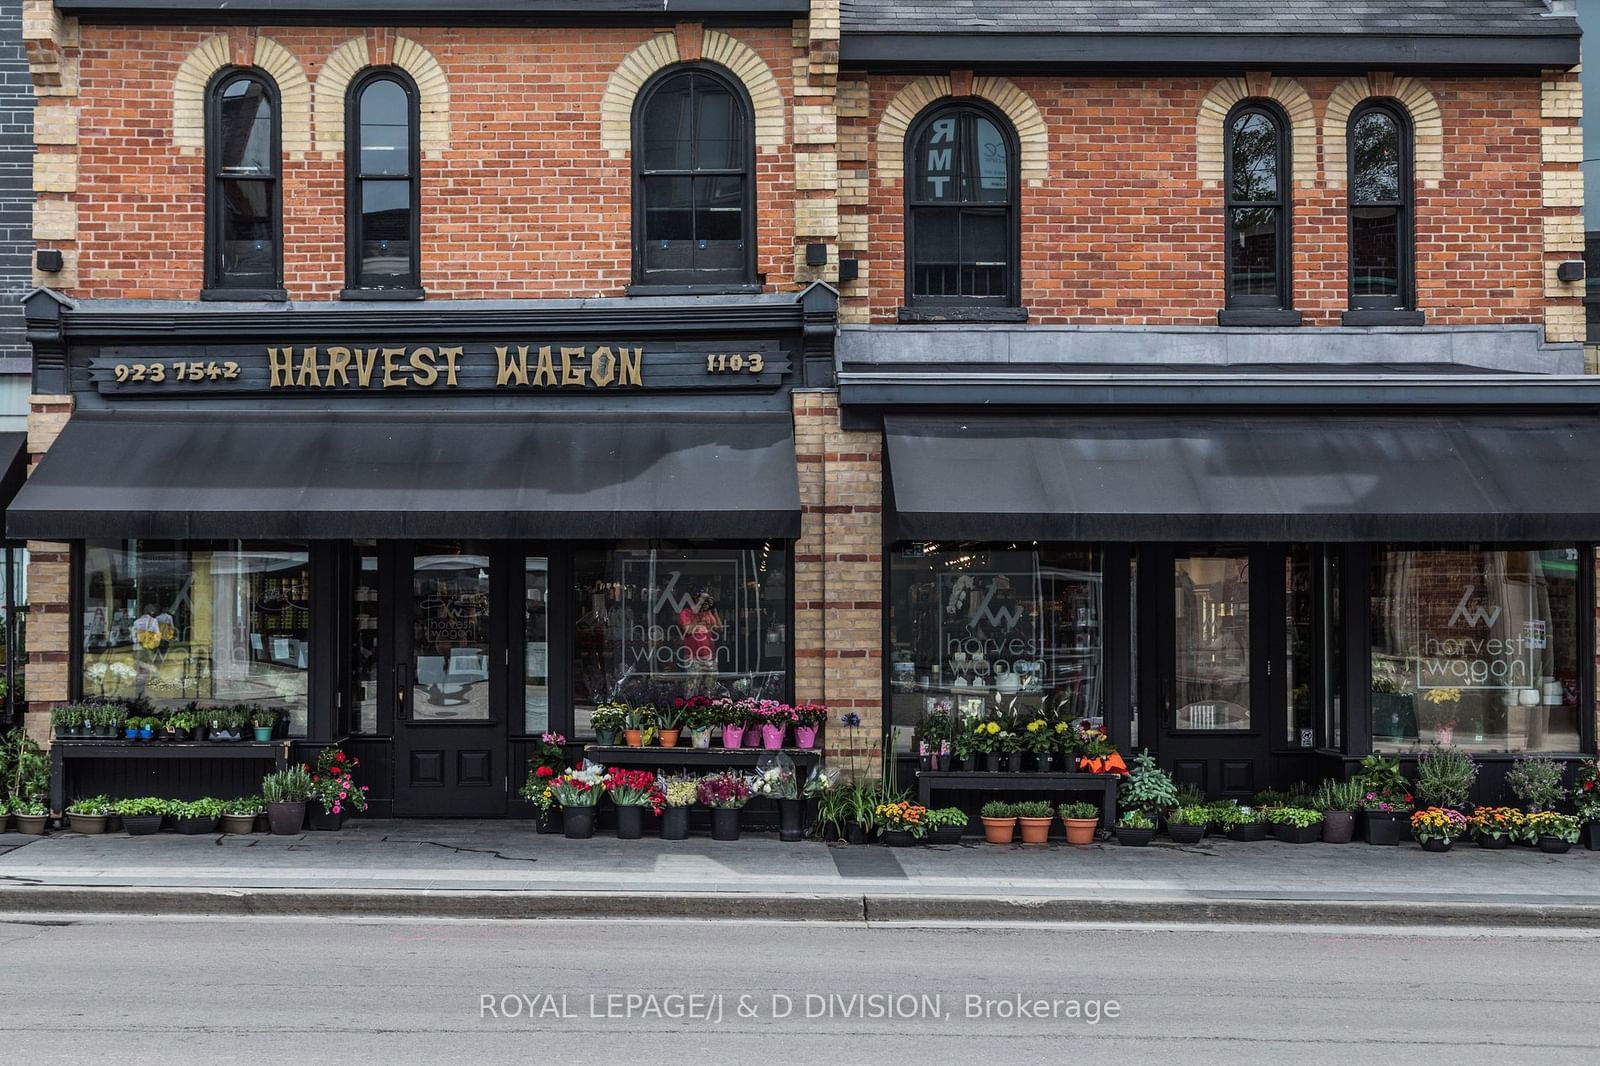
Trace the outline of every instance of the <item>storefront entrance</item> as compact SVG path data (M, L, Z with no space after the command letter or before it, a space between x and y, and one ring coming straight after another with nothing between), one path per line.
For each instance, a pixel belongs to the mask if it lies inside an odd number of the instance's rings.
M503 546L488 542L433 540L399 542L393 546L397 584L389 601L397 606L387 633L390 648L379 656L393 662L392 698L395 727L395 814L411 816L480 816L505 814L508 781L506 693L508 564Z
M1268 546L1209 546L1151 550L1149 573L1155 588L1156 647L1154 689L1160 696L1161 732L1157 746L1160 761L1180 783L1193 784L1210 796L1248 798L1269 784L1269 729L1283 707L1283 630L1271 620L1283 618L1283 550Z

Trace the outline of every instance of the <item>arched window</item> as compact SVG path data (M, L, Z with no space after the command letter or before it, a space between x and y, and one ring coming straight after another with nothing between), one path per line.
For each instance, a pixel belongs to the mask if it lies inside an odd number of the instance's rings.
M207 104L207 246L206 289L228 299L282 299L281 246L280 130L277 86L263 73L252 70L229 70L218 75L211 84Z
M671 70L657 77L640 92L633 117L634 217L634 280L639 285L704 286L718 289L755 284L753 109L743 88L714 70L698 68Z
M1011 125L998 113L975 103L939 105L917 121L908 135L906 246L908 250L907 299L912 307L1015 307L1020 305L1017 160L1018 148Z
M1237 105L1228 116L1226 126L1226 176L1227 304L1230 309L1290 309L1289 217L1291 181L1286 118L1275 105L1253 99Z
M1349 284L1351 308L1371 310L1404 310L1413 307L1411 132L1405 113L1389 102L1375 101L1360 105L1351 116L1348 130L1350 279Z
M347 285L360 298L414 298L422 296L419 259L419 211L418 93L410 77L396 69L380 68L354 80L349 91L347 114Z

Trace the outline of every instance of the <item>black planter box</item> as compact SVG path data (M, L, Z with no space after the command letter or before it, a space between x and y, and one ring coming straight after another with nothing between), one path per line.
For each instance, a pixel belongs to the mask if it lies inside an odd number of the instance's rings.
M927 843L935 845L954 845L960 843L964 827L942 827L932 831L927 838Z
M1148 846L1153 838L1155 830L1121 827L1117 827L1114 831L1120 846L1141 847Z
M1400 821L1398 816L1369 811L1364 813L1363 822L1365 839L1370 845L1397 846L1400 839Z
M1196 844L1203 838L1206 826L1202 825L1184 826L1173 825L1169 823L1167 827L1168 834L1174 843L1187 845Z
M1278 840L1286 843L1301 844L1320 842L1322 835L1322 823L1318 822L1302 828L1290 825L1286 823L1275 825L1274 834Z
M1241 842L1253 842L1265 840L1267 836L1267 824L1260 822L1235 826L1229 829L1226 834L1229 839Z
M1591 851L1600 851L1600 822L1591 822L1584 825L1583 840L1586 848Z

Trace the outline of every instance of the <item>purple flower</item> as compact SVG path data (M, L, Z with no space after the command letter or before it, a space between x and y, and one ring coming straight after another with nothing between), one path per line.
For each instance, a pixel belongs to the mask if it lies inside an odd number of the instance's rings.
M841 718L842 725L853 728L861 726L861 719L859 714L854 712L847 712Z

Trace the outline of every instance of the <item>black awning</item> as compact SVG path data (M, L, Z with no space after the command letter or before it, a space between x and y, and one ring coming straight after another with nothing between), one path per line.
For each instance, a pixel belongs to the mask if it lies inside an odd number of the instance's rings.
M889 471L894 499L893 532L901 540L1326 541L1504 541L1600 539L1600 421L1561 417L1445 418L1238 417L1214 418L886 418Z
M9 506L27 478L27 433L19 432L0 432L0 514L4 513Z
M84 412L73 417L18 496L7 517L10 536L47 539L144 537L165 539L261 537L304 539L363 537L791 539L799 534L799 498L791 420L787 414L620 413L528 416L419 414L409 419L355 415L113 414Z

